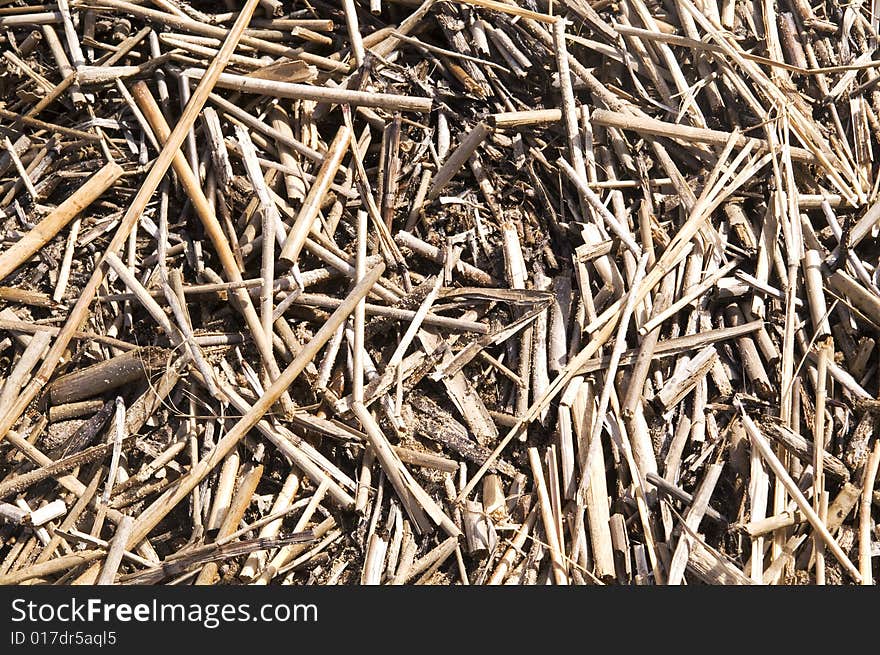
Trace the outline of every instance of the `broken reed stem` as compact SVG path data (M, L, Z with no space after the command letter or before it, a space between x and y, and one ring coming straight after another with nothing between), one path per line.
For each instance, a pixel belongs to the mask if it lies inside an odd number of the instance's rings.
M38 332L32 338L4 383L0 392L0 415L4 412L14 401L34 366L43 358L51 338L47 332Z
M864 475L862 487L862 494L859 507L859 569L862 577L861 585L873 586L872 567L872 534L874 525L871 514L872 508L873 492L880 466L880 440L876 440L864 468Z
M125 515L117 526L113 538L110 543L106 558L99 574L95 582L96 585L112 585L117 573L126 549L125 547L135 520L131 516Z
M430 201L436 200L442 191L479 147L490 133L492 129L487 123L481 121L462 138L458 146L450 155L434 175L426 197Z
M734 135L726 132L670 123L641 116L632 116L597 108L591 114L591 122L598 125L632 131L653 136L662 136L689 142L705 143L724 147ZM740 147L750 144L758 151L772 152L773 148L767 141L740 135L736 137L735 144ZM810 163L815 162L815 154L802 148L790 147L789 152L792 160Z
M359 22L357 15L357 11L354 0L343 0L343 9L348 34L351 45L352 54L354 58L356 67L360 68L363 64L365 56L365 51L363 41L361 37Z
M723 464L713 464L709 467L694 496L692 504L685 516L685 523L688 529L682 532L672 558L667 578L667 585L679 585L683 578L689 554L691 540L690 533L696 532L708 506L709 501L723 469Z
M568 585L568 579L566 562L563 550L559 540L559 535L556 522L552 508L541 461L537 448L529 448L528 453L529 460L533 475L544 528L544 535L548 542L551 557L553 577L557 585Z
M352 130L343 124L337 132L325 156L324 160L292 227L289 231L278 258L292 267L296 262L317 217L322 203L330 185L340 167L342 160L348 148L352 135Z
M489 334L490 328L483 323L462 319L427 313L422 322L426 325L441 327L447 329L484 334ZM411 322L416 316L416 311L369 303L365 303L365 313L374 316L386 317L401 321ZM318 307L328 309L334 309L342 302L329 296L305 293L300 293L293 298L290 305L298 305Z
M736 399L735 404L740 410L743 422L753 445L795 502L815 531L819 533L825 545L832 553L845 570L857 583L861 583L862 579L859 571L852 563L816 513L812 508L786 470L763 435L753 421L747 414L740 400Z
M407 111L427 113L433 110L433 101L429 98L359 91L330 87L325 87L286 82L279 82L227 73L222 73L217 82L218 87L240 92L281 98L337 104L346 104L358 107L380 108L392 111ZM184 75L198 80L203 74L203 69L191 68L184 71Z
M23 582L37 578L43 578L61 572L73 570L84 564L90 563L105 556L106 552L104 549L92 549L64 555L49 561L25 567L4 575L0 575L0 585L17 585Z
M814 471L813 486L813 503L815 512L821 516L822 506L822 501L825 489L824 472L825 438L825 413L827 393L827 366L829 355L832 355L833 343L828 339L823 339L820 345L817 368L816 393L813 433L813 467ZM816 584L822 586L825 582L824 544L817 536L814 540L814 546L816 562Z
M352 397L354 402L362 403L364 399L364 340L365 314L365 298L356 305L353 319L354 339L352 358ZM356 224L357 236L356 249L355 280L361 280L366 273L368 218L366 211L358 211L356 217ZM364 458L368 457L365 451Z

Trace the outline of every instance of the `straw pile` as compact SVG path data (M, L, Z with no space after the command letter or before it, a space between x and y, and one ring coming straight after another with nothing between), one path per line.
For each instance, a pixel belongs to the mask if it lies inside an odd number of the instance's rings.
M877 554L878 368L880 217L873 153L880 131L878 17L867 5L747 0L544 0L228 2L61 0L47 5L5 0L0 5L0 213L0 584L873 584L872 557Z

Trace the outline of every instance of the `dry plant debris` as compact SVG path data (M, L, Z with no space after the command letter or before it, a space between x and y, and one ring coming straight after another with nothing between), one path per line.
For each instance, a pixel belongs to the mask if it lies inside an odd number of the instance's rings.
M880 146L879 17L867 3L734 0L344 0L340 2L56 0L47 4L0 0L0 584L873 584L878 548L878 331L880 327L880 201L873 149Z

